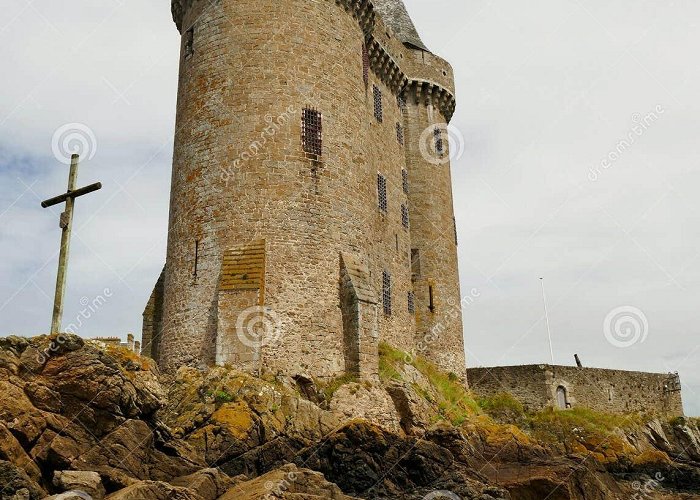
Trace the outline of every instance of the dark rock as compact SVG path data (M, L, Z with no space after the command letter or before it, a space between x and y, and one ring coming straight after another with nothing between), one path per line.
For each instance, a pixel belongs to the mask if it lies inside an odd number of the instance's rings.
M46 496L46 492L35 481L30 478L24 470L11 463L4 460L0 460L0 500L10 500L14 498L20 498L24 497L30 500L37 500L42 499Z

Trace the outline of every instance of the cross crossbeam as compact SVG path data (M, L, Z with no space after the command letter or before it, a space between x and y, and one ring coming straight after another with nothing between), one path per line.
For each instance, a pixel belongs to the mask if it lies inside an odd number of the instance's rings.
M63 311L63 304L65 293L68 260L74 208L75 199L103 188L100 182L76 189L79 160L79 155L74 154L71 158L68 186L66 193L60 195L42 202L41 207L46 208L65 202L65 210L61 215L59 224L62 231L55 296L51 329L52 334L60 333Z

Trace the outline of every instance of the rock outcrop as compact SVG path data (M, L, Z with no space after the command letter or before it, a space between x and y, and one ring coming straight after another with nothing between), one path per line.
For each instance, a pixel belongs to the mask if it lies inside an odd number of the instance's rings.
M477 405L457 381L421 363L405 364L398 355L384 369L381 383L338 383L331 392L322 386L300 389L294 381L272 376L258 378L222 367L204 371L182 367L174 377L162 377L151 361L119 348L105 348L73 336L0 339L0 500L80 499L111 500L184 499L198 500L307 499L543 499L580 499L649 498L700 498L700 429L694 420L625 419L563 412L526 416L506 400Z

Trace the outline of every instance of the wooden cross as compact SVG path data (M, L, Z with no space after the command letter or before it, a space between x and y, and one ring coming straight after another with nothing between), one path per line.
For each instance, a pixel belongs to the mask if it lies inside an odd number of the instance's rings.
M73 154L71 160L67 192L58 196L42 202L41 207L46 208L65 202L65 211L61 214L59 226L62 230L61 244L60 251L51 330L51 335L60 333L63 311L63 303L65 291L68 259L75 198L100 190L102 186L99 182L79 189L75 189L77 178L79 159L79 155Z

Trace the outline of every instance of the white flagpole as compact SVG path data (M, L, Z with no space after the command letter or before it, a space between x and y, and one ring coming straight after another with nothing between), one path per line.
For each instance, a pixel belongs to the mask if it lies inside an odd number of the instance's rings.
M555 364L554 359L553 346L552 342L552 338L549 319L548 313L547 302L545 291L544 282L544 278L540 278L542 286L542 290L544 307L546 323L550 350L551 362L553 366Z

